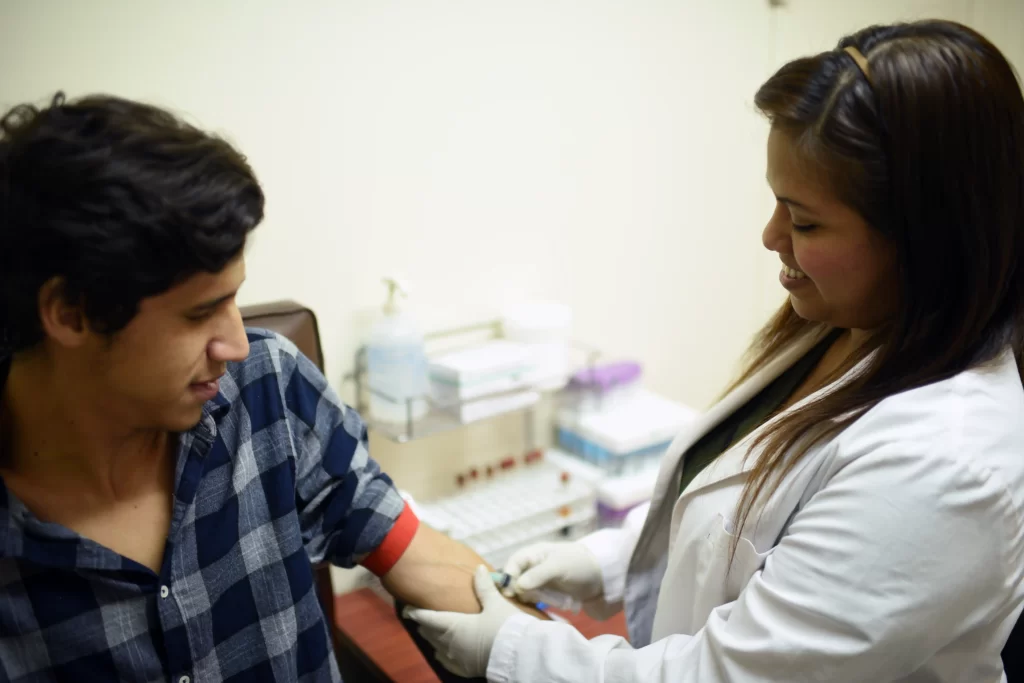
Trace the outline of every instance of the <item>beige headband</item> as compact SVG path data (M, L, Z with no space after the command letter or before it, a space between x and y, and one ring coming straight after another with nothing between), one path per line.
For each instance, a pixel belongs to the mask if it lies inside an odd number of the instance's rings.
M867 59L864 56L856 47L848 46L843 49L853 60L864 75L870 85L872 83Z

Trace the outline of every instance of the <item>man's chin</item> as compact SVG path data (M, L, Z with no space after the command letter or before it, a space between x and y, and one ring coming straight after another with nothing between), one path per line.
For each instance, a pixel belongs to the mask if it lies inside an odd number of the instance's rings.
M175 432L186 432L192 429L198 425L202 418L202 409L201 407L191 411L185 411L165 421L164 431Z

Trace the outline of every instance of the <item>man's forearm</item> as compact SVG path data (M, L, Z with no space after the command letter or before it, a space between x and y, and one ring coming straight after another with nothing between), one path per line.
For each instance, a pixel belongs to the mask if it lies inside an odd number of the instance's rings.
M473 572L477 566L487 563L471 549L421 523L411 543L397 562L381 579L386 590L398 599L413 606L436 610L478 614L481 608L473 590ZM544 618L543 613L515 602L524 612Z

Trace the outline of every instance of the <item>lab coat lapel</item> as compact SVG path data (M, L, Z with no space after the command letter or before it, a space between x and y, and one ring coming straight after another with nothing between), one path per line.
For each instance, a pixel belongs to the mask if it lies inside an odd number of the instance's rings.
M745 473L754 467L758 460L757 453L750 452L750 445L772 420L769 420L756 428L713 461L698 474L680 496L677 507L684 505L687 498L697 495L704 489L734 476ZM732 403L730 413L740 407L796 363L821 339L824 335L808 335L767 364L764 369L749 379L750 387L738 387L736 394L745 389L742 400Z
M680 503L679 480L684 454L692 445L786 370L827 334L828 329L809 333L795 342L697 419L674 440L662 461L650 509L629 562L626 586L626 613L631 640L638 648L650 643L659 596L670 549L675 538L675 526ZM705 472L687 487L686 496L690 496L696 486L704 487L742 470L743 461L734 461L719 469L714 476Z
M707 411L677 437L670 446L660 469L653 499L657 503L667 498L674 501L679 495L678 486L683 457L687 450L712 429L736 411L796 362L827 334L827 330L806 335L791 345ZM734 447L702 471L687 487L686 495L746 470L755 464L756 458L748 458L744 461L745 450ZM744 439L737 447L748 440Z

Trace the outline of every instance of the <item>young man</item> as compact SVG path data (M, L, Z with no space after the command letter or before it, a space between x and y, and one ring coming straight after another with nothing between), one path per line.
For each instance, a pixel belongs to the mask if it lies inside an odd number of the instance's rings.
M244 329L234 298L245 277L243 250L247 235L263 218L263 194L245 159L228 144L150 106L109 97L92 97L69 103L59 94L47 108L16 107L2 119L0 149L0 681L340 681L310 564L364 565L376 573L395 596L412 605L467 612L480 611L471 582L478 555L419 524L388 478L368 456L365 428L358 415L341 404L317 369L282 337Z

